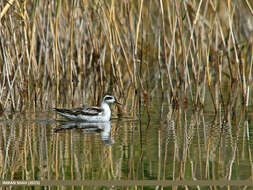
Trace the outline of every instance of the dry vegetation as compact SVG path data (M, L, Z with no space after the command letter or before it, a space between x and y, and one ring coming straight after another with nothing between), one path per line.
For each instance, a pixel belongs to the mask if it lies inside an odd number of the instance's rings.
M125 108L135 101L136 97L143 99L147 107L154 95L162 94L174 106L186 106L189 102L195 107L204 107L217 111L220 105L231 110L242 104L246 106L250 105L252 101L252 75L253 53L252 45L253 27L253 0L225 1L212 0L174 1L170 0L148 1L85 0L79 1L40 1L2 0L0 4L1 17L0 34L0 107L5 110L24 111L28 108L47 109L54 105L70 106L86 102L97 103L102 94L109 92L121 98L126 104Z

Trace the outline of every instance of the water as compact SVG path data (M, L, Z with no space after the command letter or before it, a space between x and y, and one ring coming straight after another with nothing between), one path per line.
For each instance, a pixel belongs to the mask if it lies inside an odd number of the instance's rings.
M225 117L223 112L216 115L199 111L194 111L190 108L170 111L169 107L166 103L158 104L155 100L148 110L143 106L137 118L132 118L113 119L110 123L100 124L70 123L55 121L56 115L52 112L33 112L11 114L6 112L0 119L1 130L0 143L1 180L37 180L41 181L46 180L80 180L84 181L91 180L140 180L187 180L191 181L200 180L209 180L212 187L212 180L253 180L253 169L252 154L253 148L252 133L252 113L239 112ZM252 189L251 187L245 189Z

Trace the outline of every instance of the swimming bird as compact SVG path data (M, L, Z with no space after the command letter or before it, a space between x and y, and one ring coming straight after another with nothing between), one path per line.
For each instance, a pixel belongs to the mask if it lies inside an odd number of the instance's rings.
M54 108L54 112L55 111L62 116L70 120L77 121L96 122L105 122L110 121L111 115L111 113L110 104L117 103L115 104L120 104L115 98L114 96L109 95L105 95L101 104L100 107L85 107L87 106L71 109L64 109Z

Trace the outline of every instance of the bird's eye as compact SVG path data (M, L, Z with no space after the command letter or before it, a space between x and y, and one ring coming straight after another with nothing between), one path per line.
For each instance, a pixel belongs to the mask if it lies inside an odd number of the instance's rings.
M114 98L110 97L105 97L105 100L112 100Z

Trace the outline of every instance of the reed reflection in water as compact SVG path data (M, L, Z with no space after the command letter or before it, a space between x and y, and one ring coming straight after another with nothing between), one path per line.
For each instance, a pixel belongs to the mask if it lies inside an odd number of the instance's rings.
M171 109L165 102L159 103L154 102L149 111L151 121L145 108L141 108L139 120L119 119L103 124L93 124L69 122L59 122L53 121L54 117L51 112L39 113L44 115L45 120L38 120L35 114L13 115L0 123L1 127L0 145L1 175L2 179L15 180L180 180L209 180L226 179L231 180L235 179L252 180L252 141L250 137L252 133L251 126L252 114L247 114L243 111L233 114L229 112L226 116L223 111L216 115L204 113L202 110L194 112L190 109Z

